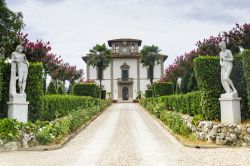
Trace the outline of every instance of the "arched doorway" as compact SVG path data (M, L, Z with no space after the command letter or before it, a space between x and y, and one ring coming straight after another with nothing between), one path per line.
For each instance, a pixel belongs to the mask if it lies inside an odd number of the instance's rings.
M127 87L124 87L122 91L122 94L123 100L128 100L129 96L128 89Z

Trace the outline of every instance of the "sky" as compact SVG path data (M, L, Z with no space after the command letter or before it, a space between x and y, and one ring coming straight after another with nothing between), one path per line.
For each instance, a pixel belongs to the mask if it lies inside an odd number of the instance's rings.
M7 6L12 10L16 12L22 11L25 25L24 32L29 34L28 38L33 41L40 39L44 41L50 41L52 48L52 52L62 57L64 62L68 62L72 65L76 65L78 69L83 68L85 71L85 64L81 58L87 54L91 48L97 44L107 43L108 40L119 38L133 38L142 40L142 45L156 45L160 48L161 53L169 56L164 65L166 67L173 62L175 58L196 48L196 42L212 36L217 36L220 32L227 31L233 28L236 23L242 24L250 22L250 0L6 0Z

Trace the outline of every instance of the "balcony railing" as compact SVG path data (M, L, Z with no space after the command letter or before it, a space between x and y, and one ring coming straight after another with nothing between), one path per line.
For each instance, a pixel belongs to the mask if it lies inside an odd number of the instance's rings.
M131 83L129 84L133 83L133 78L118 78L117 80L118 84L128 84Z

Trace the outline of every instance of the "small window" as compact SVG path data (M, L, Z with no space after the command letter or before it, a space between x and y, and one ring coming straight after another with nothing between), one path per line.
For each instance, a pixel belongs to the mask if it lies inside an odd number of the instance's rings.
M128 79L128 70L122 70L122 79Z

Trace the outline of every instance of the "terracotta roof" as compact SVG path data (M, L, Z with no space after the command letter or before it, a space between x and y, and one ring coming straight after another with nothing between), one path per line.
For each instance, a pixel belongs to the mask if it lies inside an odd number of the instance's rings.
M125 42L123 41L130 42L137 42L139 47L140 45L141 47L141 44L142 40L129 38L121 38L119 39L113 39L108 41L108 44L111 48L111 44L114 42Z

